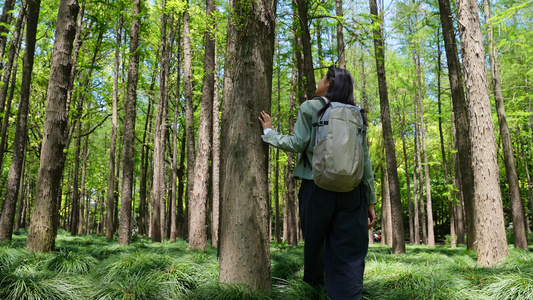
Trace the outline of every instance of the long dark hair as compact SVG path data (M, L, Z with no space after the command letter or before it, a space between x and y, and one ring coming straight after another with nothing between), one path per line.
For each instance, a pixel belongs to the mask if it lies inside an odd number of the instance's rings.
M326 76L329 84L325 97L330 101L327 105L318 112L319 116L323 114L331 104L331 102L338 102L345 104L355 105L354 94L354 82L353 78L351 74L348 70L337 67L333 65L328 68ZM363 117L364 124L368 127L368 121L366 115L366 110L361 109L361 113Z

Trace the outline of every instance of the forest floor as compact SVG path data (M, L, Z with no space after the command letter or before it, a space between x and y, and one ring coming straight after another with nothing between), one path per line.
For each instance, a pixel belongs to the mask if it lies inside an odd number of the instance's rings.
M60 231L56 240L56 251L52 253L33 253L25 250L26 231L15 234L12 242L0 244L0 299L288 299L326 299L324 288L313 288L301 281L303 270L303 244L293 247L272 243L271 251L272 291L268 294L249 291L246 287L237 285L223 285L218 283L218 262L215 248L209 248L207 252L188 251L186 241L153 243L148 238L133 236L131 246L121 246L115 241L107 242L104 236L90 235L71 237L68 232ZM533 299L533 246L526 250L517 250L510 247L510 257L493 268L477 268L475 254L463 246L453 249L446 245L431 247L416 245L407 245L407 252L403 255L392 255L389 246L371 245L367 256L364 282L363 299L524 299Z

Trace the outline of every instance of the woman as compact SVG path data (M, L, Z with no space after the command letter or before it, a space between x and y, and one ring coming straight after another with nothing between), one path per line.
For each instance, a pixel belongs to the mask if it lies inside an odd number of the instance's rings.
M326 279L326 293L332 299L360 299L362 290L364 262L368 249L368 228L373 226L375 219L374 205L376 201L374 190L374 183L366 139L364 139L364 174L361 183L350 192L333 192L322 189L314 184L311 166L316 130L313 125L330 104L328 101L355 105L353 90L353 78L347 70L331 66L326 74L320 81L315 93L318 97L305 101L299 108L293 135L281 135L273 129L270 116L262 111L259 119L263 127L263 140L273 146L288 152L300 153L293 175L302 181L298 196L302 230L305 242L304 249L304 281L314 286L323 284L325 271Z

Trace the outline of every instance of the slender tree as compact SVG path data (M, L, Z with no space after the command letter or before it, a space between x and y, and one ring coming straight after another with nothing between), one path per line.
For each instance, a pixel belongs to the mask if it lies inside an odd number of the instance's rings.
M392 249L393 253L405 253L405 245L403 221L401 203L400 192L397 169L397 164L394 141L392 134L392 130L389 105L384 58L384 44L382 32L379 26L374 26L374 44L376 65L378 78L382 124L386 155L386 167L388 175L388 180L391 198L391 210L393 226L392 239ZM378 14L376 0L370 0L370 12L372 19L372 23L380 22L381 18Z
M189 247L195 249L206 250L207 244L207 234L205 229L207 209L207 195L209 176L209 160L211 153L211 141L213 110L214 82L215 71L214 67L215 55L214 21L215 5L214 0L207 0L206 4L207 26L205 34L204 76L203 81L201 111L198 138L198 147L197 156L195 160L193 185L191 197L189 200L189 214L190 218L189 231Z
M503 146L503 153L507 182L509 186L513 224L514 247L520 249L528 249L527 240L526 236L524 211L517 172L515 162L514 153L511 140L510 132L506 117L505 108L500 81L500 77L496 52L494 45L494 41L492 25L490 21L491 15L489 0L483 0L484 6L485 21L487 28L486 40L488 49L491 75L491 82L495 100L496 108L500 130L500 136Z
M23 63L23 70L19 104L13 149L13 153L6 191L0 218L0 241L11 240L12 234L16 200L18 197L20 180L23 166L24 151L26 142L27 130L27 123L29 108L30 91L35 49L37 29L40 6L40 0L29 1L27 8L28 19L26 29L26 45Z
M71 73L71 57L76 28L76 19L79 8L77 0L60 0L55 38L49 80L46 107L46 113L44 126L38 177L35 201L31 224L27 239L26 246L34 251L45 252L53 251L55 247L55 239L57 228L58 205L57 201L61 192L61 182L65 158L63 151L66 145L66 133L68 117L67 97Z
M300 78L304 87L302 95L304 99L309 99L313 96L316 89L316 84L314 72L311 42L308 17L309 15L308 10L309 0L293 0L296 1L298 15L296 19L300 28L297 32L299 41L301 43L302 63L299 67L302 76Z
M122 193L119 224L119 233L118 244L129 244L131 231L130 229L131 217L131 207L133 187L133 159L134 137L136 109L136 105L139 59L139 40L141 9L141 0L134 0L132 8L132 17L130 33L130 47L127 83L127 97L125 105L124 131L123 136L123 170Z
M458 17L462 56L465 70L465 78L466 90L469 101L468 105L470 116L470 123L472 150L472 166L474 177L474 197L475 243L477 243L478 265L483 266L493 266L496 261L508 256L508 250L506 238L500 187L496 148L488 90L488 85L484 63L484 51L477 1L473 0L459 0L458 5Z
M219 253L220 261L219 281L227 283L238 283L247 285L254 290L261 289L267 290L271 288L268 212L269 203L268 182L268 145L262 142L259 132L261 128L258 118L261 111L270 111L275 30L276 0L261 0L248 5L240 1L230 0L230 16L228 24L226 49L227 57L225 68L221 137L221 204Z
M343 5L343 0L335 0L336 12L337 19L336 28L337 51L338 59L337 65L341 68L346 68L345 49L343 29L343 25L344 21L343 20L344 16Z
M460 188L466 214L467 232L467 245L469 249L475 249L475 232L474 207L473 203L474 195L474 187L472 163L472 150L470 136L470 126L461 70L461 64L459 59L453 22L453 15L450 6L449 0L439 0L440 18L443 30L442 32L445 46L448 69L448 74L450 85L453 106L454 120L458 153L456 162L456 171L460 170L460 176L456 176L460 182Z
M2 14L0 18L0 59L3 58L4 53L8 34L7 34L9 30L7 25L11 23L12 13L13 8L15 3L15 0L6 0L3 7Z

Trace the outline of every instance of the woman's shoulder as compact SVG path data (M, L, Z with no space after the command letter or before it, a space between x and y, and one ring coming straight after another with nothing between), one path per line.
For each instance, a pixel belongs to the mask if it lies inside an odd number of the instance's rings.
M318 96L313 98L312 98L305 101L300 105L300 109L303 110L305 110L307 112L311 112L320 110L325 104L324 100L320 97Z

